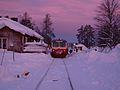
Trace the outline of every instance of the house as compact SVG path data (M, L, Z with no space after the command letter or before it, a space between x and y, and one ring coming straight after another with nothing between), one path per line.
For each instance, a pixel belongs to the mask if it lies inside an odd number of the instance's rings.
M12 50L19 52L23 52L24 46L24 45L28 40L28 38L32 38L33 40L40 39L38 40L43 40L43 37L31 29L30 29L27 27L21 24L20 23L7 18L0 18L0 49L5 49L13 51Z

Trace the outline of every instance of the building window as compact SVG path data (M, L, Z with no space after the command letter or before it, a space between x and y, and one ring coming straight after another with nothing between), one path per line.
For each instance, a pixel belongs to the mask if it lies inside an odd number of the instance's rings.
M0 48L5 49L7 48L7 39L5 38L0 38Z
M7 43L7 39L3 39L3 49L4 49L8 48L6 47Z

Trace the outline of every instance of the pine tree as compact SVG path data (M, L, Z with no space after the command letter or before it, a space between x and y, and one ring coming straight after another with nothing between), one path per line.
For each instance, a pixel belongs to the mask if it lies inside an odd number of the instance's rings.
M96 26L99 31L98 32L98 46L103 47L108 47L112 49L112 47L115 47L119 42L120 44L120 39L117 37L120 37L120 14L118 12L120 9L119 3L118 0L105 0L100 4L99 9L97 12L98 13L96 17L95 18L95 19L97 22Z
M50 14L46 14L44 20L43 21L42 34L42 35L44 38L45 43L50 44L53 37L54 39L55 35L53 32L54 29L52 27L52 23L51 19Z
M32 22L32 19L26 11L25 13L22 14L24 15L20 15L20 23L25 26L33 30L34 30L34 26L36 25ZM27 42L33 42L34 40L35 39L31 38L28 34L27 37ZM37 37L36 40L38 40ZM26 37L26 36L25 35L25 37Z
M34 29L38 34L42 35L41 32L41 30L39 26L35 25L34 24Z
M33 30L34 28L34 22L33 24L32 19L26 11L23 15L20 15L20 23L25 26Z
M83 41L84 33L84 29L83 25L79 28L81 29L76 30L78 31L78 34L76 35L79 43L82 43Z
M80 29L76 30L78 31L78 34L76 35L79 43L83 44L87 47L89 48L95 45L94 31L92 27L90 26L92 25L87 25L83 26L83 24Z

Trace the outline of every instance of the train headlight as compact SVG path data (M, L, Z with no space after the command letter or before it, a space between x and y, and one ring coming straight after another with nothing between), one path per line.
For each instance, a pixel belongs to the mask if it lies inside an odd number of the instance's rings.
M52 49L53 52L56 50Z
M63 50L63 52L66 52L66 50Z

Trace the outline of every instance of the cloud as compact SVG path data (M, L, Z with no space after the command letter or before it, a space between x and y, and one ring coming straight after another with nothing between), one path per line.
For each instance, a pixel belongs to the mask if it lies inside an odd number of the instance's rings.
M42 22L42 20L45 16L45 14L49 13L51 14L51 18L55 25L55 28L58 33L59 31L67 33L68 32L72 34L75 32L76 27L80 26L82 24L93 24L94 22L94 20L93 19L96 14L95 10L96 10L98 5L101 0L0 0L0 13L3 14L14 15L18 15L22 14L27 11L30 15L31 16L32 16L34 20L38 22Z
M43 12L43 13L47 12L45 13L50 13L55 16L57 20L62 21L64 20L66 23L66 21L70 22L74 21L72 22L78 21L78 17L80 19L81 17L81 21L83 18L85 22L85 17L88 21L88 18L93 18L92 16L95 14L96 2L92 0L83 0L85 1L81 0L56 0L58 1L54 0L50 0L46 3L48 4L43 5L40 9L39 7L39 11Z
M16 0L10 0L13 2L11 2L8 0L0 0L1 6L0 4L0 9L3 10L7 10L12 12L13 11L25 12L26 11L33 15L34 16L38 16L36 17L40 16L40 17L47 13L53 14L51 15L53 16L59 21L70 22L74 22L79 20L77 19L81 19L83 22L83 18L85 22L85 18L93 18L94 13L96 5L96 1L94 0L18 0L20 1ZM3 7L6 6L8 7Z
M8 12L10 16L11 15L18 15L18 12L20 15L21 12L13 10L14 11L4 10L0 10L1 14L3 15L7 15Z

